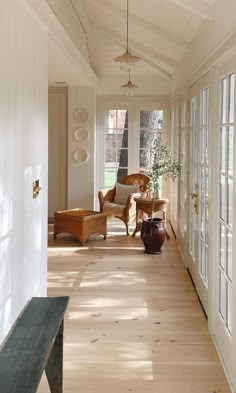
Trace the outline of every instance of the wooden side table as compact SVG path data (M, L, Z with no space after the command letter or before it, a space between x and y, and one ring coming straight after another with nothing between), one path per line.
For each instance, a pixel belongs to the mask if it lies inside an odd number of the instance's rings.
M134 199L136 203L136 226L132 235L132 237L135 237L135 235L141 228L141 222L139 222L140 213L141 211L141 217L143 217L143 213L147 213L149 217L150 215L151 217L152 210L152 206L153 202L152 198L145 198L135 197ZM163 212L163 219L165 223L165 229L166 227L166 211L167 205L169 201L168 199L155 199L154 206L154 212L161 211ZM168 240L170 237L166 230L166 236Z

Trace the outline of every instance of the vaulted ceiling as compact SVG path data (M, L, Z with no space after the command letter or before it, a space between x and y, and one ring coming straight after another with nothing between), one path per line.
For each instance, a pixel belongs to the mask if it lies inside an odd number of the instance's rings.
M129 46L133 54L139 56L142 60L136 66L135 75L155 75L170 81L176 68L180 64L183 57L189 50L191 43L202 24L207 23L213 17L213 6L216 0L129 0ZM119 66L113 59L123 53L126 49L126 24L127 0L47 0L72 40L83 54L99 78L110 76L121 73Z

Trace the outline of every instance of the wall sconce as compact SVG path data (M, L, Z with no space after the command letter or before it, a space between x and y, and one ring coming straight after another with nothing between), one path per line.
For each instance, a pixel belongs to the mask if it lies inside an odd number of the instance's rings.
M37 179L37 180L33 182L33 199L34 199L39 196L39 193L41 189L41 186L39 184L39 179Z

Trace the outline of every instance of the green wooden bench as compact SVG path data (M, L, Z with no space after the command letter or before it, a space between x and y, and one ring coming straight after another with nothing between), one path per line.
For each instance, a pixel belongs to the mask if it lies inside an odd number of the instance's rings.
M34 297L30 301L14 325L5 342L0 352L0 393L32 393L36 392L44 370L45 370L49 385L52 393L62 393L63 371L63 318L70 297Z

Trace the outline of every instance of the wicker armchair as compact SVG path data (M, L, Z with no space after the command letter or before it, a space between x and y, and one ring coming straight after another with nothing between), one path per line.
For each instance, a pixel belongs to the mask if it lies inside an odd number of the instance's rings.
M129 224L131 220L135 217L136 212L135 205L134 196L137 196L137 192L136 194L131 193L128 197L125 204L121 204L115 203L116 187L112 189L106 190L99 190L98 195L100 206L100 212L106 212L109 216L113 216L123 221L126 227L127 236L129 234L128 229ZM147 189L147 185L149 181L149 177L144 174L138 173L136 174L132 174L125 177L119 181L119 184L126 185L138 185L138 192L145 192Z

